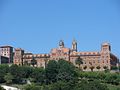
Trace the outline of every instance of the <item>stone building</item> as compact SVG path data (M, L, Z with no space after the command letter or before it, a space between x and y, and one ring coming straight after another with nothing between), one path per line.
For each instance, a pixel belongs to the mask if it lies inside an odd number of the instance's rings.
M5 64L9 63L9 59L10 58L6 57L0 55L0 64Z
M0 49L0 54L4 59L4 57L9 59L8 60L8 61L5 62L12 63L13 63L13 47L9 46L1 46ZM3 62L4 62L4 61L3 60Z
M16 48L14 54L14 63L18 65L23 65L23 60L24 50L23 50L20 48Z
M82 63L81 68L85 71L90 71L91 69L89 68L93 67L94 71L101 70L101 71L105 69L104 67L108 67L106 68L111 69L111 66L116 66L118 62L119 62L117 57L113 54L111 52L111 47L109 43L103 43L101 46L101 50L96 52L95 51L83 52L79 52L77 49L77 44L76 40L73 40L72 43L72 47L70 48L65 47L64 42L61 40L60 39L59 46L56 48L51 49L51 52L47 54L39 54L25 53L24 50L23 50L19 48L15 49L14 58L14 64L21 65L25 64L30 65L31 65L31 60L33 60L33 58L36 62L36 66L39 67L45 67L46 63L50 60L58 60L63 59L72 63L77 66L75 62L75 61L78 57L82 58L83 62L83 65ZM99 69L96 67L100 67Z

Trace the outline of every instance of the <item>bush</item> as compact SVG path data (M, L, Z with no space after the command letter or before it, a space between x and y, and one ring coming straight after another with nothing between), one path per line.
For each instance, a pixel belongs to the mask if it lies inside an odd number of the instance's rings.
M98 81L96 80L92 81L82 80L81 82L77 84L74 90L108 90L107 86L102 84Z
M33 84L32 85L28 85L23 88L26 90L41 90L41 87L39 86L37 86Z

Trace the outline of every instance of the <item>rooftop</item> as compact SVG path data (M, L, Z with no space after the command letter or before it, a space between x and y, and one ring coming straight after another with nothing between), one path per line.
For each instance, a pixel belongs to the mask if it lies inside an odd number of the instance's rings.
M14 48L11 46L7 45L5 46L1 46L0 48Z

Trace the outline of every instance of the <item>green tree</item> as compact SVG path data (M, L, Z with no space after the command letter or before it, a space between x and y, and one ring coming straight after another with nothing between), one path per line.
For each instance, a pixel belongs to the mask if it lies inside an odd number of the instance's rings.
M120 86L119 88L118 86L116 90L120 90Z
M118 67L116 66L111 66L111 70L118 70Z
M7 73L4 77L4 78L6 82L6 84L11 84L13 79L13 75L12 77L11 73Z
M79 66L79 70L81 70L80 65L83 64L83 61L81 57L80 59L80 55L75 61L75 63Z
M23 78L29 78L32 73L34 70L33 69L35 68L28 66L21 66L19 67L20 69L20 73L21 73Z
M25 79L25 78L29 78L29 77L33 70L32 71L32 67L22 66L12 65L10 68L10 72L13 76L14 77L13 82L16 83L21 83L26 80Z
M55 83L50 85L50 90L73 90L74 88L74 86L71 86L69 82L68 82L59 81Z
M94 80L96 81L91 81L83 80L80 82L76 84L78 85L76 85L74 90L108 90L107 86L102 84L98 81Z
M76 69L74 65L71 63L67 61L61 59L61 60L58 61L58 62L54 60L50 60L47 65L45 69L45 71L46 81L50 83L56 82L61 80L64 81L68 81L73 80L76 76L77 78L77 74L75 69Z
M68 81L73 80L77 75L76 71L75 70L75 66L71 63L67 61L61 59L61 60L58 61L58 67L59 65L58 71L57 80Z
M5 74L9 72L9 66L6 64L1 64L0 67L0 83L3 83L5 81L4 78Z
M108 83L115 85L119 85L120 83L120 74L118 74L108 73L105 78L105 81Z
M23 88L26 90L42 90L41 87L33 84L31 85L27 85Z
M44 82L49 83L57 82L55 81L57 80L56 77L58 73L58 65L57 61L53 60L50 60L46 66L45 71L46 81Z
M43 84L45 79L45 70L42 68L34 68L32 74L31 72L31 77L33 80L33 81L38 83Z
M13 78L13 83L20 83L21 81L21 77L20 73L21 75L19 68L21 66L16 65L12 65L10 68L10 72L13 76L14 80Z

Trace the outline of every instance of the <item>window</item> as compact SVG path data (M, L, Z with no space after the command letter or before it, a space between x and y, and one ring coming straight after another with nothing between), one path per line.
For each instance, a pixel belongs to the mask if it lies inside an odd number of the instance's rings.
M107 48L103 48L103 51L107 51Z

